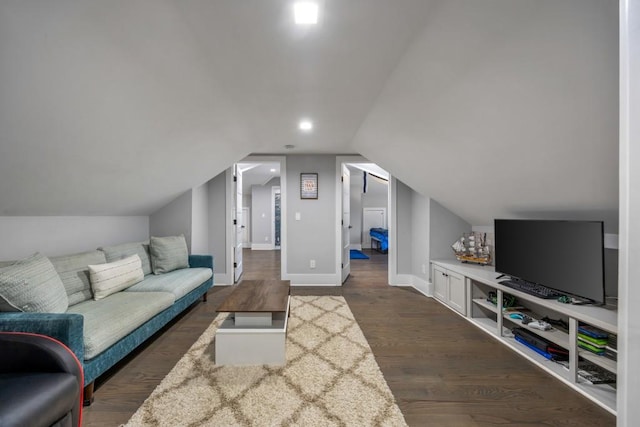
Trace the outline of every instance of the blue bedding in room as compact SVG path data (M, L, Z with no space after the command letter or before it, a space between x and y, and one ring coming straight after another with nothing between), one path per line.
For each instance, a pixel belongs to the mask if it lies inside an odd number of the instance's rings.
M371 228L369 233L372 239L372 246L376 249L385 253L388 249L388 230L381 228Z

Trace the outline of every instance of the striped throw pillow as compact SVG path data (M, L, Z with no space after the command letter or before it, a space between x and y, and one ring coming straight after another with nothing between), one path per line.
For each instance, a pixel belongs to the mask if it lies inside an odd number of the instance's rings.
M87 266L89 269L90 281L94 300L99 300L129 287L143 280L144 276L141 260L139 256L136 254L129 257L114 262Z

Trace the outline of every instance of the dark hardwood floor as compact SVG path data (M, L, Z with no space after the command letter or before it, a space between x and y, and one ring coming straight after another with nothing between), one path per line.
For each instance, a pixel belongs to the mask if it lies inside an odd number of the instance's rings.
M379 365L407 421L410 426L491 426L495 425L560 426L615 426L614 416L533 365L442 305L412 289L387 286L387 256L365 250L371 258L367 260L352 260L351 275L343 287L292 287L292 294L322 295L331 294L344 296L369 342ZM199 302L133 355L98 381L94 404L84 411L84 426L118 426L129 418L215 317L217 307L229 292L230 287L215 287L209 291L207 303ZM280 278L279 251L244 251L244 279Z

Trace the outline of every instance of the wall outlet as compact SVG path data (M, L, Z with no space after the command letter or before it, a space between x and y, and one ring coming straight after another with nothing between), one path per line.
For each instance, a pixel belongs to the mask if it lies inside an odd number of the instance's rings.
M264 240L266 241L264 242L268 242L269 238L268 236L265 236Z
M312 269L316 268L316 261L312 259L311 261L310 259L310 268Z

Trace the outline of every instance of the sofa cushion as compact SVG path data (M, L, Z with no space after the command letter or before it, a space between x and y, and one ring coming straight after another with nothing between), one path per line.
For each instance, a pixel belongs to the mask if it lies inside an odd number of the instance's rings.
M184 235L178 236L156 237L152 236L150 239L150 249L152 270L154 274L163 274L178 269L189 267L188 260L188 251Z
M67 312L80 314L84 316L84 354L85 360L92 359L159 313L173 304L175 300L173 293L163 292L119 292L102 299L85 301L69 308Z
M47 313L64 313L68 306L68 298L63 283L47 256L37 253L30 257L16 262L9 266L0 269L0 311L40 312Z
M105 253L107 262L112 262L137 254L140 258L144 275L147 275L152 273L149 249L149 242L137 242L133 243L126 243L118 245L97 248Z
M68 297L70 306L92 298L92 293L90 283L88 265L93 264L102 264L107 263L104 252L96 250L87 252L80 253L61 256L51 258L51 261L59 275L66 290Z
M135 254L131 256L117 261L108 263L95 265L89 265L90 280L93 293L94 300L98 300L127 288L143 280L144 276L139 256Z
M212 271L208 268L186 268L159 275L154 275L146 276L144 280L126 289L126 292L150 292L155 291L170 292L175 295L176 300L180 299L188 293L202 284L212 276Z

